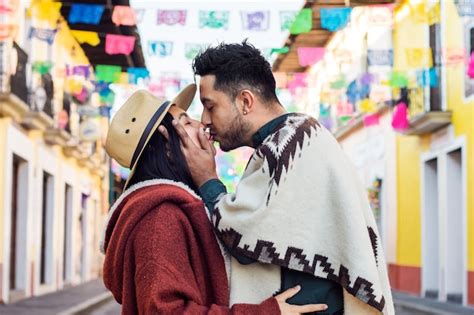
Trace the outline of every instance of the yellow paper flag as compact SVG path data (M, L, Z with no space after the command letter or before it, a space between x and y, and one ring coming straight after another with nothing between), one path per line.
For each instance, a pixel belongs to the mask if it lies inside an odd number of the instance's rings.
M372 100L370 99L363 99L359 104L359 108L360 112L365 113L372 113L376 111L377 104Z
M86 43L92 46L96 46L100 44L100 39L98 33L95 32L85 31L71 30L72 35L74 36L79 43Z
M81 92L82 90L83 84L79 81L73 78L67 78L65 84L65 89L68 93L73 94L77 94Z
M43 0L43 1L32 3L29 9L29 14L33 17L42 20L48 21L49 24L54 27L57 23L61 15L60 11L62 4L61 2L53 2L50 0Z
M431 25L435 24L440 23L440 5L441 4L437 3L436 4L430 7L428 11L428 15L427 20L428 18L428 24Z
M433 60L432 55L431 48L410 48L406 49L406 58L408 67L415 68L431 68L433 64Z
M418 23L420 23L432 25L440 22L440 3L432 3L420 2L422 3L410 4L411 14L414 20Z

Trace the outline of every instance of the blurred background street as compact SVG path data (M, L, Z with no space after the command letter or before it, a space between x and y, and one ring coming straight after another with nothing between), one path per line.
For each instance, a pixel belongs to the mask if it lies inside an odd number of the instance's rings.
M206 47L246 40L257 47L272 66L279 100L289 112L303 112L311 115L332 132L357 169L360 180L364 183L381 236L398 314L474 314L474 0L156 0L30 0L0 0L0 314L119 314L121 309L101 283L103 257L98 248L109 208L120 195L130 171L105 155L104 143L110 120L127 98L138 89L145 89L160 97L171 98L182 88L195 80L191 66L193 58ZM252 150L245 147L227 154L219 151L216 158L219 176L230 191L235 189ZM189 111L190 115L199 120L202 106L197 95Z

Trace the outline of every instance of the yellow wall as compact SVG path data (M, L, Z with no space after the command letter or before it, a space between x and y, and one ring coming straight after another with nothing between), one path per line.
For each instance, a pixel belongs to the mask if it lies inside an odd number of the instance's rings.
M474 271L474 97L470 100L464 100L464 74L467 70L462 64L455 67L447 67L446 85L448 105L448 109L453 112L453 124L456 136L465 135L466 139L467 153L467 201L468 261L468 266L469 270ZM465 35L461 19L452 0L450 0L445 3L444 11L445 17L444 41L446 47L464 47L464 41Z
M397 140L397 150L398 160L397 164L398 180L397 184L398 194L398 224L397 263L402 265L421 266L421 223L420 219L421 207L420 155L429 150L430 134L422 138L399 136ZM467 69L461 64L456 66L450 66L443 69L446 74L446 94L448 110L453 112L452 123L456 137L464 136L466 140L467 188L467 199L468 269L474 271L474 97L470 100L464 100L464 74ZM405 48L427 47L427 25L415 23L410 15L408 3L411 1L407 1L396 9L396 20L394 30L394 70L407 70ZM443 36L443 48L463 48L465 35L460 17L452 0L446 0L442 10Z

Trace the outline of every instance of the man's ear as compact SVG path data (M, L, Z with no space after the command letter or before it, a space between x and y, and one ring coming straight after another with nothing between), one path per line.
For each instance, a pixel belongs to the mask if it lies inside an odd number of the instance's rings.
M158 129L159 132L164 136L167 141L169 141L169 135L167 130L166 127L162 126L159 126Z
M255 96L253 92L247 89L245 89L240 92L239 96L238 96L241 102L242 106L242 111L244 115L248 114L249 113L254 109L255 101Z

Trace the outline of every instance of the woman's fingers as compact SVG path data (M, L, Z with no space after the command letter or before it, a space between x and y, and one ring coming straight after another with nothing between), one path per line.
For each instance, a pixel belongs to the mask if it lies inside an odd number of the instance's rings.
M292 308L294 308L294 313L301 314L310 313L314 312L323 311L327 310L328 306L325 304L309 304L307 305L303 305L299 306L295 305L291 305Z
M164 136L167 141L169 141L169 134L166 128L167 127L161 126L159 126L158 129L160 133Z
M301 289L302 288L298 285L294 287L289 289L288 289L282 293L274 297L280 302L284 302L288 299L292 297L298 293Z

